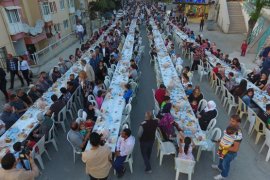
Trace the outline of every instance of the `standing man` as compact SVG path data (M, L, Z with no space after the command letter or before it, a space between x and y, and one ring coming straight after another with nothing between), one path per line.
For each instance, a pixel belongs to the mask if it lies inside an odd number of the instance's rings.
M80 45L83 41L84 43L84 30L83 26L79 23L77 23L76 28L76 33L78 34L80 41Z
M200 22L200 32L204 31L203 30L204 24L204 18L203 16Z
M124 129L121 133L121 135L118 139L116 147L116 151L115 154L116 158L113 164L113 166L116 171L119 178L123 176L125 172L126 169L124 168L123 164L126 159L127 156L131 154L135 144L135 139L131 134L131 130L129 129Z
M145 119L140 125L138 133L138 137L140 141L140 147L141 151L144 161L146 168L145 167L145 172L150 173L152 172L150 162L150 158L152 150L153 145L155 140L155 133L158 125L158 121L153 119L153 116L151 112L149 111L145 113Z
M15 75L17 75L21 82L21 86L23 87L24 86L24 82L22 77L19 73L18 68L18 59L13 57L11 54L8 54L8 57L6 62L7 72L10 72L11 80L11 84L9 89L13 89L14 83L14 79Z
M228 150L228 152L224 157L224 158L219 160L219 164L217 165L213 164L212 167L212 168L217 170L221 173L213 178L216 180L221 180L227 178L229 173L230 167L230 163L234 160L237 155L237 153L239 150L240 144L242 140L242 132L240 128L241 120L239 116L237 115L232 115L229 122L229 126L236 128L238 130L236 134L234 135L236 136L233 144Z
M0 89L3 93L5 95L5 99L7 103L9 100L8 94L6 90L6 85L7 83L6 78L6 74L4 70L2 70L4 69L0 67Z
M106 45L104 41L101 46L103 46L101 48L101 52L103 56L103 61L107 64L108 68L110 65L109 61L110 57L110 53L109 49Z

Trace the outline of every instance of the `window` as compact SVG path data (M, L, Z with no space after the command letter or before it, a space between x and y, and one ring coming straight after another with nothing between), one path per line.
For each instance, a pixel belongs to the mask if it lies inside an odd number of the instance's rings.
M54 29L56 32L60 32L61 30L61 26L59 22L58 24L56 24L54 25Z
M52 13L56 13L57 11L56 3L55 2L51 2L49 3L50 9L51 14Z
M69 8L74 7L74 0L67 0Z
M68 20L65 20L63 21L64 29L67 29L69 25L69 24Z
M17 9L12 9L14 10L6 10L8 18L10 23L16 23L21 22L19 14Z
M43 14L45 15L49 15L50 13L49 3L48 2L44 2L42 5Z
M65 9L65 0L60 0L60 8L61 10Z

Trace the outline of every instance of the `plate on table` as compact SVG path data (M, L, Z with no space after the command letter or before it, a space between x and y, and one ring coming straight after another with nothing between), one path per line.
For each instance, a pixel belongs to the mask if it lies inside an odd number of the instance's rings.
M27 136L28 135L23 132L22 132L18 134L17 137L22 140L24 140Z
M22 120L26 120L30 117L29 114L25 114L23 115L22 115L20 119Z

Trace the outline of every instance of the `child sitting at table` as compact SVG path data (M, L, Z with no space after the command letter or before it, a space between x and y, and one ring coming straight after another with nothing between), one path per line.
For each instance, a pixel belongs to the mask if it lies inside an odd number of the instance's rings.
M191 103L191 106L194 113L196 114L196 113L198 109L198 102L195 100L194 99Z
M84 137L87 133L87 131L84 123L80 123L80 134Z
M96 100L98 107L98 109L100 109L103 102L103 98L102 94L103 96L103 91L101 90L99 90L97 94Z
M193 156L192 152L194 145L194 144L191 138L189 137L184 137L183 134L180 138L179 151L178 157L185 160L194 160L194 156Z
M193 92L193 88L192 84L188 84L187 89L185 91L186 95L188 96L192 94Z
M220 141L218 150L217 154L219 155L220 159L223 159L226 154L228 153L228 149L233 145L235 138L236 140L236 135L237 129L231 126L227 127L221 140Z

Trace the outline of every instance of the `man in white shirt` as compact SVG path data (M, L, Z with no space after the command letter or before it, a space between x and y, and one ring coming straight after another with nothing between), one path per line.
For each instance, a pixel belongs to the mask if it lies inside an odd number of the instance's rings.
M127 156L132 153L135 144L135 140L134 136L131 135L131 130L129 129L124 129L121 133L121 135L118 140L117 143L116 150L115 154L116 158L113 164L113 166L116 171L119 178L123 176L125 172L125 168L124 168L123 164L126 159Z
M83 26L79 23L77 23L76 28L76 32L79 36L80 41L80 45L83 41L84 43L84 30Z

